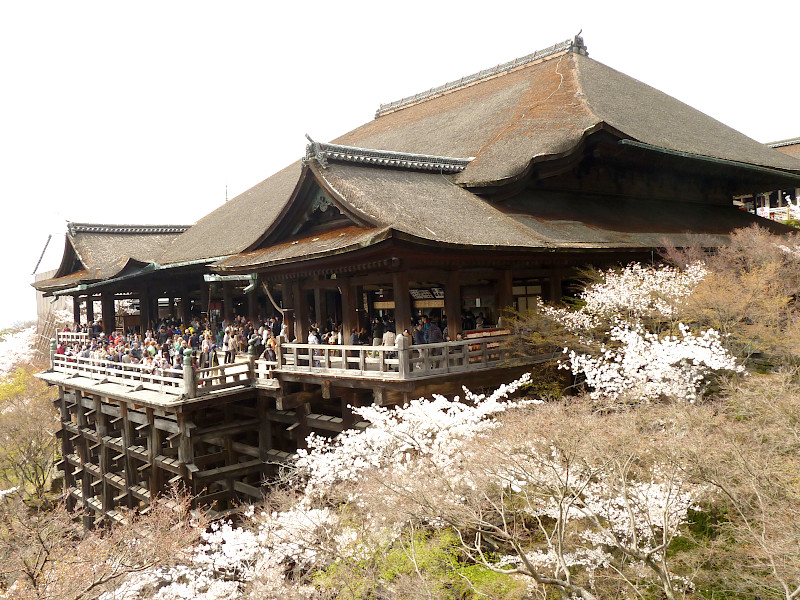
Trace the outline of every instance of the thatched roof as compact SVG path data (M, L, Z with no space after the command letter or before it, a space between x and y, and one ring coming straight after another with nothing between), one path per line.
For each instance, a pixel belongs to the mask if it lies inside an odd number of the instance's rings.
M602 126L616 130L620 136L665 149L800 173L800 162L775 151L656 89L576 52L566 50L496 76L409 104L398 110L381 116L334 141L339 144L398 151L476 158L453 180L467 186L484 186L512 180L522 175L533 160L565 154L573 150L586 134Z
M262 235L279 216L294 190L301 172L299 160L221 206L200 220L190 229L174 241L163 253L159 261L163 264L207 258L219 258L242 252L259 239Z
M121 272L129 260L173 266L190 262L214 262L234 269L359 249L397 234L447 245L533 249L653 247L667 234L676 240L707 233L720 235L758 220L732 208L652 202L648 199L559 198L530 192L495 206L469 191L485 190L523 178L533 164L570 156L579 151L584 140L599 130L640 148L676 153L676 160L698 163L698 156L725 162L730 170L756 168L789 180L800 175L800 161L753 140L673 98L588 57L580 37L381 107L376 118L328 144L316 144L304 161L294 163L213 211L185 232L123 231L117 226L71 232L68 244L75 256L66 256L58 277L86 268L84 281L108 279ZM345 235L323 241L312 236L288 240L268 238L272 247L260 247L288 211L290 203L301 201L305 163L315 179L338 200L341 210L367 228L346 228Z
M521 241L514 226L487 230L485 216L473 221L481 223L480 234L469 228L462 209L467 202L479 215L493 210L449 185L451 181L465 188L498 185L522 176L533 162L573 153L585 136L602 127L620 136L655 147L800 174L800 162L751 139L671 97L586 56L582 40L576 39L413 97L381 107L378 117L333 141L323 153L332 166L321 171L354 207L367 213L385 211L379 220L403 231L425 226L443 240L493 244L495 233L503 239ZM296 162L215 210L174 241L161 258L162 263L228 256L252 249L281 214L295 190L302 168ZM462 172L449 171L448 180L436 181L408 172L401 175L388 166L399 153L433 157L424 164L434 164L437 157L450 161L465 159ZM376 176L365 171L335 168L337 147L348 146L369 156L369 149L387 152L383 157L354 157L352 162L388 163ZM393 204L392 189L412 186L417 205ZM433 203L444 218L418 224Z
M55 291L72 287L81 284L109 279L118 275L131 263L145 264L157 261L164 250L176 237L189 229L189 225L119 225L76 223L68 223L64 254L61 264L54 278L34 283L35 288L44 291Z
M716 246L728 243L731 230L758 224L780 234L787 232L790 228L725 205L656 201L640 198L582 195L529 190L498 204L489 203L438 174L333 163L324 169L311 163L311 172L338 203L342 204L370 226L360 227L352 224L321 232L303 234L219 261L213 267L225 271L245 271L290 263L299 265L302 261L359 251L398 236L404 240L437 247L468 248L485 252L500 251L540 252L636 250L662 247L666 244Z

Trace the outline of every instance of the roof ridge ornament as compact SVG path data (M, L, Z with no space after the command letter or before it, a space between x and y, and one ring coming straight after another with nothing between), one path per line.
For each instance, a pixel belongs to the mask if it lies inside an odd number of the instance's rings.
M69 234L73 236L78 233L99 233L122 234L158 234L183 233L191 227L190 225L128 225L106 224L78 223L70 222L67 225Z
M305 166L312 160L317 160L322 169L327 167L329 160L340 162L351 162L365 165L440 172L449 173L458 173L465 169L474 157L460 158L372 149L319 142L314 140L306 134L309 143L306 148L306 154L302 161Z
M553 55L565 52L572 52L588 57L588 51L581 36L582 30L575 37L552 46L495 66L472 74L417 94L392 102L381 104L375 114L375 118L395 111L410 105L441 95L486 79L491 78Z

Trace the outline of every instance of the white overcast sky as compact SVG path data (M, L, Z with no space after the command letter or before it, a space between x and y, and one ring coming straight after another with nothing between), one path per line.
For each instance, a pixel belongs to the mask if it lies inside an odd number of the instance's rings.
M714 1L550 1L362 2L305 0L301 2L63 1L8 1L0 3L0 200L2 207L3 292L0 296L0 326L36 317L31 274L49 233L64 233L66 221L112 223L192 223L229 198L242 192L303 155L306 133L325 142L373 118L377 106L571 38L581 29L591 57L670 94L763 143L800 136L800 0L748 2Z

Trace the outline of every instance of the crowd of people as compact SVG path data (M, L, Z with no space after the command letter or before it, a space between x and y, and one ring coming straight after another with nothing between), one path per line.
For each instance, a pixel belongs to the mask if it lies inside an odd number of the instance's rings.
M290 341L296 343L342 345L397 346L400 336L405 338L407 345L434 343L462 339L459 331L451 338L447 322L436 315L421 315L414 323L410 330L396 331L395 324L390 318L377 316L367 325L352 329L347 336L341 325L329 320L322 324L310 323L307 340L288 339L286 323L279 317L271 317L253 322L241 316L219 323L195 320L186 324L172 318L164 319L141 334L135 331L117 332L104 336L100 322L84 325L76 325L75 330L89 333L88 340L71 344L61 342L56 351L59 355L83 357L106 362L141 365L145 372L162 372L183 369L185 352L188 348L195 369L236 362L238 354L247 352L250 341L254 343L257 357L275 362L280 344ZM475 328L476 319L465 312L459 324L462 329ZM488 326L481 313L478 318L481 326Z

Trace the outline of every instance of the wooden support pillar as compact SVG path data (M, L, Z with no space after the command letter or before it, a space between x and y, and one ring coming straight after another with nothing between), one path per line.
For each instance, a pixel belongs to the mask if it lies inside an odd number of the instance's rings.
M340 280L339 289L341 295L342 317L342 333L343 341L345 345L349 344L353 330L359 328L357 308L357 300L355 296L355 290L349 278Z
M206 313L207 317L210 317L209 304L210 306L210 290L209 285L203 282L200 292L200 300L201 304L200 311Z
M295 310L295 304L292 286L290 282L284 280L281 285L282 293L282 299L281 303L284 310L283 315L284 322L286 326L286 336L288 341L291 342L295 337L295 323L296 319Z
M152 313L152 305L151 296L148 288L145 287L140 290L139 296L140 318L140 329L142 336L150 327L153 316Z
M103 332L107 335L109 335L114 332L116 326L115 303L114 294L110 292L103 292L101 295L102 317Z
M258 294L258 284L246 294L247 304L248 319L255 325L259 315Z
M309 306L306 291L301 286L299 281L293 281L292 286L293 292L296 323L295 324L295 334L299 343L306 343L308 339L309 327Z
M151 317L151 321L154 325L158 322L159 318L159 302L160 292L158 291L152 292L151 289L150 311Z
M448 272L445 284L445 311L447 318L447 328L450 339L455 341L457 333L462 332L462 322L461 318L462 310L461 282L460 277L460 271L456 270Z
M314 288L314 294L315 312L316 322L319 327L324 328L326 325L328 318L328 311L326 294L326 290L318 288Z
M296 445L297 449L307 448L307 438L310 432L307 422L307 415L310 414L310 402L305 402L295 408L295 425L293 425Z
M113 501L113 491L106 478L106 474L111 474L110 455L109 449L105 441L109 435L108 420L108 416L102 412L102 402L99 396L93 396L94 403L96 430L100 441L99 454L99 466L102 479L101 488L101 503L104 513L106 513L114 508Z
M86 315L87 325L92 323L94 320L94 299L91 295L86 297Z
M188 291L183 291L179 301L179 314L181 321L184 326L188 326L191 320L190 303L190 299L188 296Z
M120 416L122 420L121 436L124 449L124 454L123 459L127 496L126 500L129 508L134 508L134 498L131 492L131 487L136 485L135 471L130 453L130 449L133 442L133 425L128 416L128 408L126 402L120 402Z
M175 305L175 299L171 292L167 297L168 301L168 306L167 311L169 316L174 317L176 316Z
M194 451L193 442L191 438L193 426L189 414L180 410L176 415L180 435L178 449L178 460L185 465L194 465Z
M153 408L146 408L146 412L148 428L147 446L148 458L150 462L150 466L149 489L151 501L154 501L162 489L162 473L156 462L156 458L161 454L161 432L157 428L155 424L155 416Z
M81 301L80 297L76 295L77 296L73 296L73 313L74 323L79 324L81 323L81 311L80 309Z
M259 421L258 431L259 435L259 459L265 462L269 461L269 452L272 448L272 424L269 415L269 399L264 396L259 396L257 402L257 406Z
M69 493L70 489L75 487L75 479L73 473L72 466L67 460L68 456L75 453L75 447L70 435L63 425L61 439L64 476L64 488L67 493L66 500L66 505L68 510L74 510L75 506L75 498ZM67 393L63 387L59 386L59 407L62 424L67 424L71 424L71 413L67 404Z
M76 447L81 466L81 493L83 500L83 506L85 510L82 517L82 523L85 529L91 529L94 524L94 516L87 502L93 495L91 482L91 475L86 466L90 461L89 440L85 437L81 436ZM77 425L81 429L89 428L80 390L76 390Z
M392 283L395 306L395 324L397 332L401 332L405 329L411 330L411 305L410 301L408 271L400 271L392 273Z
M223 319L229 324L234 320L234 312L232 286L231 282L226 281L222 283L223 299Z
M509 310L513 310L513 273L511 269L504 269L499 275L497 282L495 302L496 310L495 318L497 322L498 326L502 324L508 320L506 316Z
M562 296L561 292L562 282L562 273L561 269L555 268L550 271L549 301L553 303L556 303L560 301Z

